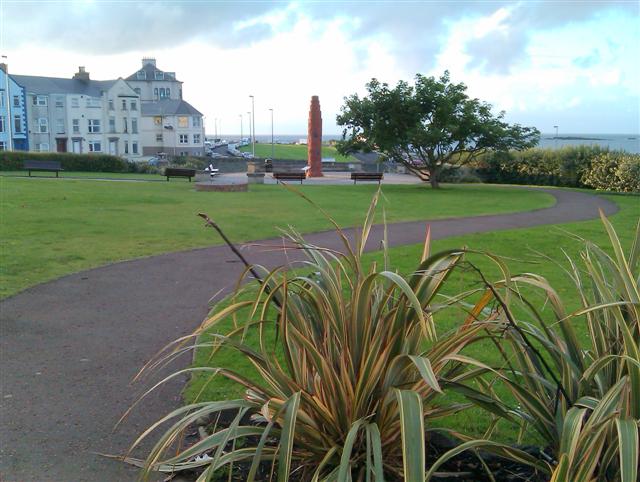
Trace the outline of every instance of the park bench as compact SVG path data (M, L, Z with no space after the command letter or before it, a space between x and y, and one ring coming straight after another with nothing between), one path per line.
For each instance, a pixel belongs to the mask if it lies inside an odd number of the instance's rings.
M306 172L274 172L272 177L278 181L287 180L299 180L301 184L306 177Z
M383 173L374 173L356 172L351 173L351 178L354 182L355 185L358 180L363 181L377 181L379 184L383 178Z
M190 183L192 177L195 177L196 171L195 169L179 168L165 168L165 175L168 182L170 177L184 177L188 178Z
M59 177L59 172L63 171L60 161L49 161L29 160L25 160L23 164L24 169L28 171L28 175L31 176L31 171L42 171L55 172L57 177Z

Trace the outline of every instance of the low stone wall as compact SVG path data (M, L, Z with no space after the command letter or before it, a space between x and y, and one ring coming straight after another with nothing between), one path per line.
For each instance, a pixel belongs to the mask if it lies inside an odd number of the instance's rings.
M215 158L210 160L210 163L222 173L242 173L247 172L247 162L254 162L259 166L264 166L264 159L249 159L229 157L223 158ZM350 163L330 162L323 162L322 167L324 172L352 172L356 171L361 172L380 172L377 170L383 168L375 163L365 163L358 161ZM273 167L273 171L280 172L294 172L299 171L307 166L306 160L280 160L276 159L272 161Z

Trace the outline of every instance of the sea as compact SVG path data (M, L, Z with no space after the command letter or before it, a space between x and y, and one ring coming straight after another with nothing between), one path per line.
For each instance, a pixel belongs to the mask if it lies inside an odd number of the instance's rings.
M573 133L569 134L542 134L538 146L542 148L560 148L566 146L589 145L598 145L602 147L607 147L611 150L624 151L629 153L640 154L640 134L588 134ZM296 143L302 140L306 141L306 134L296 134L294 135L274 135L274 142L283 144ZM261 143L271 143L271 135L256 135L256 142ZM323 135L323 142L327 142L341 139L341 135ZM241 138L239 134L232 135L225 134L224 138L228 140L237 139ZM207 135L207 139L213 136Z

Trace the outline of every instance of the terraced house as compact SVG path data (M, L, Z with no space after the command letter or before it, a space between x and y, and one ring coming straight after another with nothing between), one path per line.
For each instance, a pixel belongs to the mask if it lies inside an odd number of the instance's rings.
M7 75L7 64L0 64L0 150L28 150L29 146L28 141L26 125L27 123L25 105L25 93L23 87L16 82L10 75Z
M22 90L23 133L24 143L24 150L45 152L104 153L125 157L133 161L156 154L179 155L204 155L204 130L201 113L182 99L182 82L175 79L175 73L162 71L156 68L154 59L143 59L142 69L125 79L107 80L93 80L84 67L79 67L78 72L68 79L64 78L18 75L11 75L10 79ZM7 143L6 148L13 148Z

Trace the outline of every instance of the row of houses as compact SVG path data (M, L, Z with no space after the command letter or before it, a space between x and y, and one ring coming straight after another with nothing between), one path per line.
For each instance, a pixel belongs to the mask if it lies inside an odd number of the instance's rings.
M177 80L174 72L166 72L157 68L155 58L144 58L140 69L127 77L114 80L93 80L83 66L70 78L58 78L10 74L5 64L0 64L0 150L20 150L42 152L104 153L125 157L134 160L147 156L204 155L204 133L203 114L182 98L182 82Z

